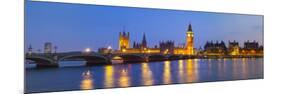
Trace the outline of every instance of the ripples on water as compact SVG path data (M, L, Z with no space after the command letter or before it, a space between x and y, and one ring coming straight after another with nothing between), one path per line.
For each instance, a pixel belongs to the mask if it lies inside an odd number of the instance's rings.
M48 91L71 90L78 90L95 89L106 88L121 87L154 85L184 83L202 82L213 81L235 80L248 79L258 79L263 78L263 58L251 59L243 58L241 59L196 59L178 60L172 61L154 62L144 63L124 64L120 64L100 66L86 67L84 66L85 62L79 61L73 61L61 62L60 68L41 69L36 69L34 65L30 65L30 64L26 66L26 92L43 92Z

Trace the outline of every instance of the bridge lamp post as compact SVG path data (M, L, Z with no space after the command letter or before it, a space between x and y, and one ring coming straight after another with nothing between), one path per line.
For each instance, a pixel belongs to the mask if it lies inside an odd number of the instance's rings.
M110 46L108 46L107 49L110 50L113 48Z
M109 46L107 48L109 54L113 53L112 52L112 48L113 47Z
M85 48L84 51L85 54L90 54L91 53L91 49L89 48Z

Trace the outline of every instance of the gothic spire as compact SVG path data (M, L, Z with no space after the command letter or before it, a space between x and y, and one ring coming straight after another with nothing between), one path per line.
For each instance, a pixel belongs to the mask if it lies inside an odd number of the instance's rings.
M188 30L189 31L193 32L192 31L192 28L191 23L189 23Z
M147 47L147 43L145 33L143 35L142 43L143 47Z

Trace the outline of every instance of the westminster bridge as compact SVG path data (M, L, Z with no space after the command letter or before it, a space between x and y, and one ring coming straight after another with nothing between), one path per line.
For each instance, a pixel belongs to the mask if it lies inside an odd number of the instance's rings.
M89 53L77 52L71 52L67 53L53 53L49 54L41 53L30 53L25 55L25 59L33 61L36 65L38 67L58 67L60 62L63 61L86 61L86 66L99 65L112 64L112 60L116 59L117 56L120 60L121 58L124 63L149 62L156 61L175 60L184 59L203 58L241 58L241 57L245 58L250 58L254 57L254 58L259 57L261 56L211 56L191 55L186 55L166 54L152 54L140 53L136 54L128 53L102 54L93 52Z

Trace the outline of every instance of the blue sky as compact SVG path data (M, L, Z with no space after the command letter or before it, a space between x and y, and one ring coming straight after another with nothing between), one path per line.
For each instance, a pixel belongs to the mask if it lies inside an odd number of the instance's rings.
M239 42L242 47L243 42L247 40L255 40L262 44L263 42L263 17L254 15L224 14L220 13L200 12L184 11L155 9L135 8L122 7L102 6L58 3L42 2L35 2L27 1L25 9L25 42L26 46L31 44L34 49L43 49L44 42L52 42L53 44L58 46L58 51L80 51L88 47L95 50L101 47L113 46L114 50L118 48L118 35L120 31L123 31L123 27L126 26L126 31L130 32L131 45L133 41L141 42L142 36L145 32L149 47L156 45L162 40L174 40L176 44L183 43L185 42L185 33L188 27L191 22L195 37L195 47L197 48L204 45L208 41L224 40L226 43L229 40L235 40Z

